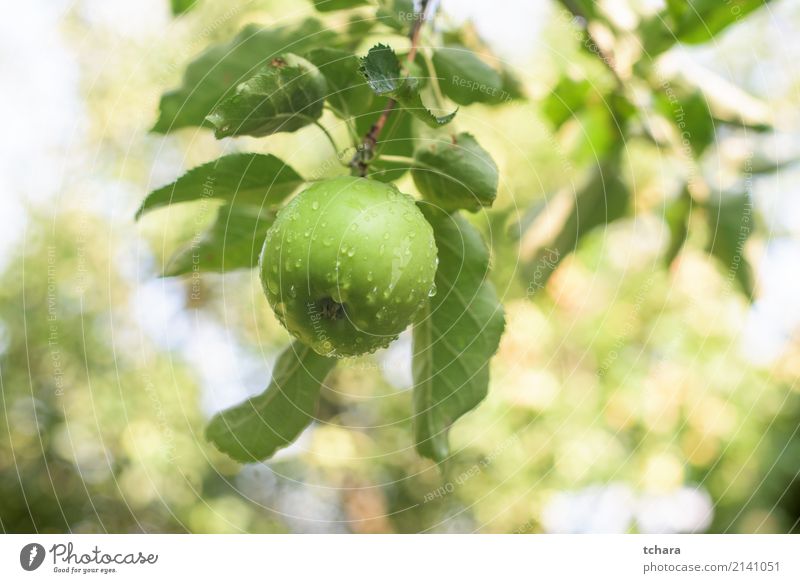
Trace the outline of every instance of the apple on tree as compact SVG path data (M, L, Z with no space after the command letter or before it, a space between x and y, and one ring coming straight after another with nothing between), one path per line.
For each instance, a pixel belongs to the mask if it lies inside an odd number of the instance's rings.
M312 347L317 353L328 356L353 356L385 347L407 327L429 297L435 293L434 278L438 259L432 229L410 196L402 193L393 185L357 177L340 177L319 182L299 194L280 211L265 240L260 265L263 289L278 319L297 338Z

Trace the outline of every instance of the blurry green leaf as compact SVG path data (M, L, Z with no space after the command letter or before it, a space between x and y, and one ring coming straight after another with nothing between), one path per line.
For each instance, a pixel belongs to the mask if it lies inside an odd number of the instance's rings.
M518 213L509 220L505 229L505 236L512 241L519 241L523 235L540 216L546 208L548 197L543 198L535 201L526 209Z
M710 233L710 241L708 247L708 252L719 260L723 266L729 279L736 281L748 299L752 299L754 295L754 285L752 268L743 253L744 246L754 227L753 208L749 195L745 194L723 195L708 205L708 222Z
M665 21L669 19L669 15L657 14L641 22L637 30L638 36L642 45L644 56L649 59L653 60L676 44L676 38Z
M159 117L153 128L154 132L165 133L184 127L208 125L205 119L222 99L231 93L239 83L248 78L263 64L268 62L278 54L286 51L300 53L317 46L331 46L337 37L334 31L324 28L318 20L310 18L298 24L267 29L254 25L245 26L230 42L211 46L191 62L186 69L181 87L164 94L161 99Z
M677 128L677 133L681 141L688 141L695 156L699 157L715 139L715 122L708 105L706 98L700 91L694 90L687 94L678 95L674 92L669 95L662 93L657 93L656 109L670 122Z
M307 60L288 53L273 59L262 67L250 78L237 86L234 93L222 101L207 118L215 127L215 136L219 139L230 136L246 135L260 137L280 132L293 132L311 123L322 115L327 86L324 78L316 67Z
M313 0L314 6L319 12L328 12L352 8L369 4L368 0Z
M224 200L228 202L247 203L259 208L280 203L303 182L303 178L293 169L274 155L250 154L232 154L194 168L172 183L149 193L136 213L137 218L148 211L175 203L212 198Z
M692 200L688 191L684 189L679 197L668 205L665 211L664 219L667 225L670 237L668 246L665 253L664 258L665 263L669 266L677 256L682 248L688 236L688 230L692 207Z
M552 273L564 258L576 250L581 240L595 228L606 225L625 216L629 205L630 193L620 176L621 172L619 155L613 155L596 168L583 188L576 193L573 207L555 238L521 269L520 274L530 281L535 279L537 289L542 288Z
M368 51L367 56L362 58L360 71L373 91L378 95L382 95L393 98L401 107L431 127L435 128L452 120L456 112L441 116L436 116L423 105L419 92L420 84L419 79L403 76L399 62L393 50L385 45L377 45Z
M781 160L766 156L762 154L758 154L746 162L742 170L748 172L755 174L767 174L779 172L796 164L800 163L800 159L794 157Z
M496 351L504 328L504 314L493 287L486 279L489 268L489 254L477 230L458 214L448 215L428 210L427 215L433 226L440 261L435 280L438 292L431 299L425 313L413 329L414 418L417 451L422 455L441 463L449 456L448 432L451 425L460 417L477 406L487 393L489 380L489 360Z
M436 141L418 149L415 154L416 165L411 171L415 184L420 192L426 199L447 212L463 209L475 212L481 208L491 206L497 194L498 178L497 166L487 151L481 147L472 135L467 133L461 133L446 141Z
M579 139L572 153L572 158L580 165L596 163L597 160L605 158L610 149L618 144L620 137L620 129L615 126L615 121L610 110L606 107L595 106L579 112L573 121L579 128Z
M674 20L678 21L683 15L690 7L690 3L685 0L667 0L667 9L670 15Z
M294 441L313 419L321 387L325 378L335 365L337 360L319 355L306 345L296 341L280 355L275 366L269 386L265 392L214 416L206 429L206 436L219 450L235 460L243 463L260 461L269 458L278 450Z
M379 8L376 14L377 19L383 24L397 31L404 31L408 30L416 19L422 17L414 9L414 4L413 0L381 0L379 3Z
M553 125L557 129L566 121L574 116L587 105L589 95L594 92L590 82L584 79L574 80L567 76L563 76L549 95L542 102L542 110L544 115Z
M410 158L414 153L415 135L411 115L402 109L391 114L379 137L375 148L376 158L370 162L367 177L384 182L396 181L409 170L410 165L406 162L388 161L381 158L381 156L396 156ZM381 115L382 105L379 110L360 116L356 119L356 128L359 135L364 136Z
M575 16L578 16L588 21L597 19L599 15L597 8L596 0L560 0L561 4L567 8L567 10Z
M501 97L501 101L505 101L519 99L524 99L526 96L522 81L518 78L516 74L510 67L503 65L500 71L503 92Z
M771 0L684 0L668 2L667 11L655 15L641 24L638 32L647 55L653 58L672 47L678 42L689 44L697 44L707 42L730 26L738 22L755 10L767 4Z
M367 34L372 31L376 24L376 19L359 15L355 15L349 19L347 30L347 34L352 40L344 45L348 48L354 50L356 46L360 43Z
M198 0L171 0L171 9L173 16L178 16L187 12L194 8Z
M432 59L442 92L454 102L461 105L469 105L473 103L500 103L507 96L504 92L504 80L498 72L482 60L472 51L462 46L451 46L434 50Z
M274 220L274 212L263 216L258 212L258 208L239 204L226 204L219 209L215 221L204 234L181 249L172 257L165 270L163 275L167 277L189 274L195 272L210 272L221 273L243 268L248 269L256 266L267 231Z
M689 0L687 8L676 22L676 35L681 42L691 44L703 43L711 39L729 26L738 22L755 10L760 8L770 2L770 0L726 0L721 2L717 0Z
M325 78L328 86L327 102L337 115L343 119L368 111L373 103L375 96L373 92L359 73L360 62L358 57L340 49L320 48L310 52L307 57L319 70Z

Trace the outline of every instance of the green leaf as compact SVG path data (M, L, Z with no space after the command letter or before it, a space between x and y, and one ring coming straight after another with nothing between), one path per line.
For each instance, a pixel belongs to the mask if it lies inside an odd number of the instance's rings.
M415 19L419 18L422 16L414 10L414 4L413 0L380 0L376 17L379 22L397 31L404 31L410 28Z
M647 55L653 58L674 46L678 42L689 44L698 44L707 42L731 26L742 20L752 12L767 4L771 0L692 0L688 2L684 1L669 1L667 10L655 15L643 23L638 31Z
M448 212L463 209L473 212L492 205L497 194L498 180L498 168L488 152L482 148L471 134L461 133L446 141L435 141L417 150L415 154L416 165L411 171L415 184L422 195L441 209Z
M526 98L525 90L522 82L518 77L511 69L511 68L503 64L501 67L500 73L502 81L502 88L503 92L501 101L504 102L511 100L522 99Z
M717 0L691 0L688 7L677 21L675 31L679 41L690 44L695 44L707 42L731 25L740 21L753 11L766 5L771 0L728 0L721 2Z
M321 12L330 12L340 10L353 8L370 4L367 0L313 0L315 9Z
M288 53L273 59L258 70L252 77L238 85L234 93L222 101L206 119L216 127L215 136L219 139L226 137L245 135L261 137L280 132L293 132L317 120L322 114L327 88L325 80L316 67L305 59Z
M161 99L159 117L153 128L153 132L166 133L183 127L210 125L204 120L222 99L229 95L239 83L248 78L262 65L283 52L301 53L317 46L332 46L338 37L334 31L323 27L317 19L309 18L295 25L265 29L255 25L247 25L229 42L212 46L197 57L187 67L180 87L163 95Z
M684 189L679 197L673 201L666 207L664 219L667 225L670 237L669 243L664 256L664 260L667 266L671 265L681 250L688 236L689 220L691 215L692 205L692 200L688 190Z
M667 0L667 9L670 16L675 20L679 20L690 6L691 5L685 1L687 0Z
M178 16L183 14L189 11L195 7L197 0L171 0L171 9L173 16Z
M360 71L373 91L379 95L391 94L397 90L404 80L400 64L393 49L386 45L379 44L369 50L367 56L361 59Z
M228 155L190 170L176 181L152 192L146 197L136 214L136 218L151 210L176 203L212 198L224 200L230 203L236 202L247 203L258 208L279 204L305 181L296 171L275 156L248 153Z
M296 341L281 354L276 363L269 386L265 392L214 416L206 429L206 436L219 450L235 460L243 463L260 461L269 458L278 450L294 441L313 419L321 387L325 378L335 365L336 360L318 355L309 347Z
M612 113L607 107L595 106L579 112L573 123L577 125L579 138L570 153L579 166L589 165L599 159L603 159L611 149L617 146L621 138Z
M695 156L699 157L715 139L715 121L709 108L709 104L704 94L696 89L684 95L677 95L673 93L670 97L663 93L657 93L656 109L670 122L676 127L681 140L688 141Z
M564 123L586 107L590 96L596 93L590 82L584 79L575 80L567 76L563 76L552 91L542 102L542 111L545 116L553 125L556 130Z
M441 90L449 98L456 103L462 105L469 105L475 103L485 103L496 104L508 99L508 95L503 88L505 84L502 75L482 60L472 51L462 46L453 46L441 48L434 51L432 59Z
M736 281L741 289L748 299L752 299L754 295L754 281L752 268L743 253L744 246L754 227L754 220L752 203L748 194L722 195L708 205L708 223L711 236L707 251L724 266L728 278Z
M203 235L192 241L174 255L164 271L164 276L169 277L199 272L207 272L221 273L239 269L248 269L256 266L268 230L274 221L275 213L260 214L258 208L240 204L224 204L218 211L215 221Z
M355 55L339 49L327 48L321 48L311 51L306 58L315 65L326 79L328 90L326 100L338 117L345 119L370 111L376 96L359 73L360 60Z
M456 112L441 116L434 115L423 103L419 93L420 87L420 81L416 78L404 76L401 70L400 64L394 51L386 45L378 45L369 50L367 56L362 58L360 71L375 94L393 98L401 107L431 127L435 128L445 124L452 120Z
M575 16L578 16L586 20L594 20L600 18L595 0L560 0L561 4L571 13Z
M559 232L552 241L537 253L533 260L523 266L519 273L530 282L534 280L536 289L542 288L562 260L576 249L583 238L597 227L606 225L625 216L630 201L630 192L620 177L620 160L618 155L613 155L595 168L585 185L576 194L572 210L563 223Z
M425 313L413 329L414 418L416 446L420 454L441 463L449 456L448 431L454 422L481 402L488 392L490 359L497 349L504 327L504 314L493 287L486 279L489 268L489 253L476 229L459 214L447 215L427 209L426 214L433 227L440 261L435 280L438 292L431 299Z

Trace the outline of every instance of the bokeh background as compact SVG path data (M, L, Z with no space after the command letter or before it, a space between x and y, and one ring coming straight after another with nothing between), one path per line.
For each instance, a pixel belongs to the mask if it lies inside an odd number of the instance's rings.
M165 0L33 0L14 4L0 24L1 111L5 112L0 164L0 531L21 532L790 532L800 530L800 204L798 193L800 142L800 3L776 0L704 44L670 50L663 66L734 84L749 94L752 108L769 113L777 130L755 136L720 130L704 170L724 184L740 161L754 153L781 168L747 176L759 228L743 250L756 271L756 298L750 303L700 247L688 246L668 269L661 258L668 239L655 198L664 181L685 171L673 156L632 144L637 213L591 235L532 299L517 276L521 252L510 236L507 221L571 182L592 157L570 136L549 127L541 108L564 70L593 80L604 71L583 54L562 10L551 0L444 1L439 18L444 22L469 21L521 80L530 99L490 109L478 104L460 109L458 127L477 134L501 167L501 194L483 227L493 246L495 282L507 308L507 330L493 365L490 395L482 405L455 425L451 439L456 454L444 472L414 452L411 428L410 338L406 335L384 352L343 363L329 380L315 424L294 444L267 463L239 466L214 450L202 437L210 415L264 389L277 353L288 343L250 271L194 279L158 278L163 261L207 219L201 209L162 210L136 224L132 215L145 194L199 164L236 149L275 153L308 177L332 168L330 146L315 127L262 140L216 141L208 130L187 129L165 136L150 133L161 92L178 84L184 65L206 46L232 37L244 23L293 22L314 13L310 2L261 0L204 1L176 19ZM600 4L623 25L635 29L642 15L661 7L659 0L608 0ZM364 51L381 37L369 36L359 48ZM689 239L709 236L699 228Z

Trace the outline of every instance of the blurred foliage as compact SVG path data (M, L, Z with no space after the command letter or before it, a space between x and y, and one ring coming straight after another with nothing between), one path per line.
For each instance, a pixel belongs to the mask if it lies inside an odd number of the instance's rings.
M548 517L554 499L563 494L622 484L644 500L668 497L683 487L705 490L713 503L713 522L695 527L713 532L800 532L799 339L789 337L783 355L768 366L757 366L741 355L741 333L757 292L757 252L767 237L750 191L752 175L779 171L792 160L746 165L727 157L727 143L745 141L751 154L773 130L773 106L725 82L711 70L691 70L673 62L691 46L747 33L762 2L667 2L661 11L633 10L625 23L603 3L555 1L545 40L558 50L515 73L531 100L515 98L490 111L480 97L440 88L460 103L473 103L474 115L453 125L478 136L499 162L501 189L494 210L471 217L492 245L493 281L506 306L507 330L493 363L489 397L451 431L453 455L443 473L412 449L407 337L390 350L343 363L324 386L317 423L275 461L239 467L216 452L198 432L210 412L204 402L214 390L182 346L162 342L144 327L139 288L160 274L169 257L210 224L218 225L232 210L193 206L197 221L179 229L170 209L153 211L157 221L137 232L131 218L143 192L229 150L214 141L208 128L172 136L144 138L143 129L166 81L179 85L182 67L213 42L228 42L245 24L274 22L286 2L197 3L176 21L174 37L139 39L111 54L114 66L94 60L113 33L68 16L68 35L85 41L78 58L98 78L84 88L92 120L85 148L103 151L104 180L133 186L123 218L80 207L30 208L27 234L0 278L0 528L9 532L240 532L539 532L553 529ZM287 341L249 272L204 275L176 284L187 321L207 321L223 328L242 361L255 357L266 370ZM305 176L322 176L339 167L331 148L312 127L248 149L279 155ZM356 8L342 14L336 44L317 56L324 62L343 46L363 51L377 40L402 38L360 25L361 2L339 2ZM470 68L486 73L487 62L502 71L472 27L442 31L443 59L462 46L482 55ZM386 153L409 157L408 143L387 133ZM630 504L627 530L645 530L635 502ZM389 3L380 3L389 30L397 18ZM350 130L325 113L340 139ZM153 42L152 61L140 63L145 43ZM283 22L289 35L309 21ZM166 69L158 54L181 55ZM257 33L252 42L285 43ZM397 116L402 136L411 116ZM193 3L172 2L176 14ZM372 121L364 117L357 129L362 134ZM393 179L403 173L387 160ZM205 361L222 357L209 348ZM144 144L134 157L129 144ZM138 66L136 85L127 75Z

